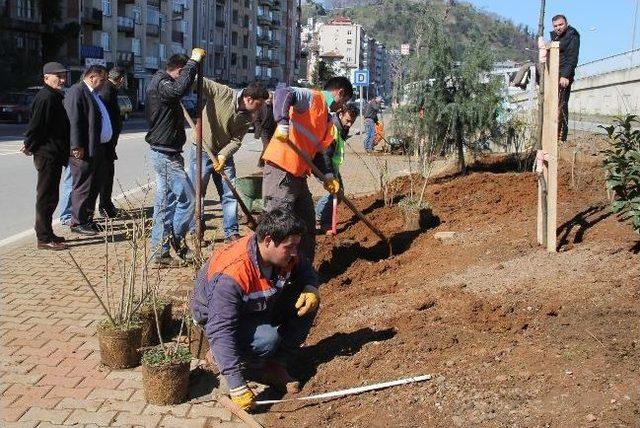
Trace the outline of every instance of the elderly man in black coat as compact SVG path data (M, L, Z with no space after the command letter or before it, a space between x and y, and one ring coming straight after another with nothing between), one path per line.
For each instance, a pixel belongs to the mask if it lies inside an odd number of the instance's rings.
M82 235L91 236L96 234L98 229L93 220L95 206L100 187L109 144L113 135L113 130L107 108L99 95L99 91L106 79L107 73L104 67L97 65L93 65L86 70L81 81L75 84L67 91L64 103L70 122L70 137L71 155L69 162L73 178L71 231Z
M566 141L568 130L568 121L569 117L568 106L571 89L575 74L575 70L578 63L580 44L580 35L577 30L569 25L564 15L557 15L552 18L553 29L551 36L552 41L560 41L560 47L559 51L560 55L559 75L560 73L559 90L560 109L559 122L558 139L561 141Z
M64 238L55 235L52 228L52 217L58 202L60 180L63 166L67 164L69 153L69 121L63 103L64 96L62 92L67 74L67 69L61 63L51 62L43 66L44 86L35 97L32 108L32 114L26 131L22 152L26 155L33 155L34 164L37 170L37 188L35 229L38 249L57 250L65 250Z
M100 96L107 108L111 122L113 133L112 137L108 144L106 152L106 156L104 164L104 174L99 194L99 210L102 215L106 217L113 218L117 216L118 212L111 199L112 193L115 170L114 163L117 158L116 149L117 142L122 129L122 119L118 102L118 91L122 86L127 78L124 69L120 67L112 67L108 75L108 80L104 83L99 92Z

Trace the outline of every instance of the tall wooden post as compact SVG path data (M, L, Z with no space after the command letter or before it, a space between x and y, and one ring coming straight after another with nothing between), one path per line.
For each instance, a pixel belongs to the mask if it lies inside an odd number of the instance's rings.
M543 120L544 96L545 74L543 71L545 64L538 61L536 70L539 82L538 103L538 110L537 137L535 147L538 150L542 148ZM540 7L537 38L544 37L544 21L546 5L546 0L540 0Z
M195 253L197 260L201 260L201 246L203 230L202 229L202 172L202 117L203 99L202 95L203 79L203 61L199 61L197 69L197 76L196 93L197 97L196 106L196 125L195 129L196 139L196 179L195 188L196 198L195 213L196 235L196 244Z
M544 110L542 126L542 150L538 155L545 158L542 164L542 170L537 172L541 175L538 184L538 203L537 236L539 244L545 245L548 252L557 252L557 239L556 235L557 221L557 189L558 146L559 96L559 42L552 42L548 49L548 56L544 69L545 88L544 93Z

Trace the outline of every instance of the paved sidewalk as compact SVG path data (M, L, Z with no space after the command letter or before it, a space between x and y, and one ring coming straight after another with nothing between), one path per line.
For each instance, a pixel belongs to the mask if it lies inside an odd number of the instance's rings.
M0 250L0 425L4 427L41 427L67 425L94 426L204 427L209 426L231 427L244 426L226 410L218 406L209 391L199 391L200 395L181 405L161 407L147 404L143 395L140 368L129 370L111 370L101 365L95 328L96 321L104 318L100 306L77 272L65 264L58 256L68 259L68 254L36 250L33 242L29 240ZM97 289L103 288L104 250L99 238L72 242L72 252ZM343 171L348 193L372 193L378 185L362 162L367 162L369 170L375 168L376 161L365 157L358 161L349 150ZM173 292L191 289L194 271L190 268L171 270L164 285ZM389 168L393 176L408 172L405 158L387 157L390 162ZM350 142L358 151L361 144L360 137L354 137ZM316 182L312 187L317 195L323 190ZM220 213L214 205L215 222L219 222ZM71 238L67 229L60 229L66 237Z

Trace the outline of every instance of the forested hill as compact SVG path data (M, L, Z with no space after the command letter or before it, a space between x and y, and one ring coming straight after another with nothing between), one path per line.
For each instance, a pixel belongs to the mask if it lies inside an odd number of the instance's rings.
M533 58L536 53L532 49L535 45L533 30L523 25L517 25L502 17L479 10L472 5L462 1L454 1L451 7L448 0L428 0L439 20L444 17L445 9L449 7L448 17L445 24L445 30L454 42L457 51L461 52L475 38L484 38L488 42L497 60L511 60L520 61ZM384 43L389 49L398 48L403 43L413 43L415 39L415 30L417 18L424 9L424 1L410 0L326 0L322 2L309 1L303 7L304 17L314 16L322 20L327 20L335 16L346 16L363 26L369 35Z

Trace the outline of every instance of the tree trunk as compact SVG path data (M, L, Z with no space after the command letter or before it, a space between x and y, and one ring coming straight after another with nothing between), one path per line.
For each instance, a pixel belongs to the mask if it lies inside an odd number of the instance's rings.
M458 163L459 173L466 176L466 165L464 155L464 150L463 143L464 139L463 132L463 125L460 119L456 119L456 143L458 159Z

